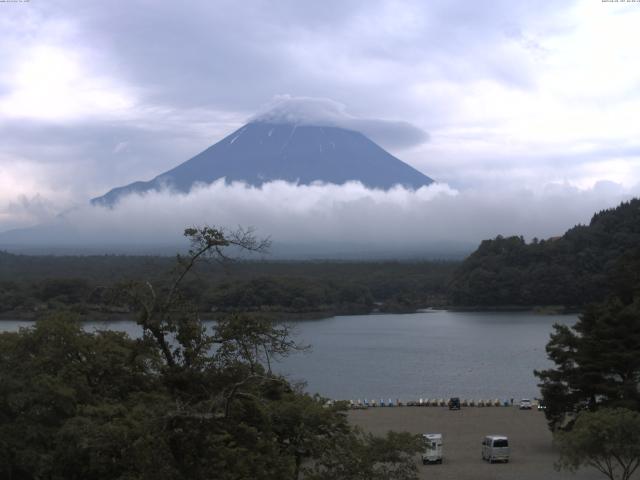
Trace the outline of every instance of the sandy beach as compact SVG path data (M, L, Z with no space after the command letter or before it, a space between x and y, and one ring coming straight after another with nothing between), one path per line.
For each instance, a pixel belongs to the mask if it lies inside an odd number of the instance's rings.
M456 412L440 407L380 407L366 410L354 410L349 412L350 422L372 433L383 435L387 430L406 431L414 433L442 433L444 442L444 461L442 465L422 465L418 458L420 478L429 479L469 479L482 480L505 479L533 480L546 479L599 479L606 478L600 473L591 469L582 470L574 474L567 472L557 472L554 467L557 456L552 447L552 437L547 427L543 413L533 410L520 410L515 407L468 407ZM490 464L481 459L481 440L487 434L503 434L509 436L511 448L511 458L509 463ZM637 473L633 478L640 478Z

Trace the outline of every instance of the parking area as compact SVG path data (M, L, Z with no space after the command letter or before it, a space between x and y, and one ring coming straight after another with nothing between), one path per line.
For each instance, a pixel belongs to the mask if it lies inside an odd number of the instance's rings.
M520 410L516 407L470 407L455 411L440 407L378 407L365 410L353 410L348 413L351 423L375 434L383 435L387 430L406 431L414 433L442 433L443 439L444 463L423 466L417 457L421 479L514 479L529 480L548 479L567 479L594 480L604 478L601 473L594 470L584 470L574 474L556 471L553 467L558 455L553 450L551 434L548 429L543 413L536 410ZM509 463L490 464L481 459L481 443L484 436L491 434L508 435L511 448L511 458Z

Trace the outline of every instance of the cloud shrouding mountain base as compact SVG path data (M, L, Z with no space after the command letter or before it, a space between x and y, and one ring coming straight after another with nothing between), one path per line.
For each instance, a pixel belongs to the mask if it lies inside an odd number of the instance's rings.
M549 185L539 192L515 189L499 191L456 191L443 184L436 184L413 191L399 187L386 191L368 189L358 183L340 185L298 185L279 181L268 183L259 188L237 183L229 185L220 180L213 184L196 188L188 195L164 191L124 197L113 209L88 206L77 208L39 228L36 233L10 232L0 236L0 244L73 246L180 245L181 233L186 226L207 224L231 228L253 226L259 235L271 237L279 257L287 257L287 248L295 246L315 256L329 255L339 252L361 256L374 251L401 256L407 253L430 255L436 250L441 253L465 244L472 249L479 241L501 234L543 238L561 234L575 224L588 222L595 211L615 206L635 193L610 182L600 182L591 189L583 190L560 184Z

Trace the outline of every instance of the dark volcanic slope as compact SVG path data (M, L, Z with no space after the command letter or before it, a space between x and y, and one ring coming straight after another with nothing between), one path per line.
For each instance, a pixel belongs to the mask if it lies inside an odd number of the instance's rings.
M338 184L356 180L371 188L388 189L397 184L414 189L431 184L433 180L390 154L359 132L335 127L308 126L259 122L251 122L191 159L147 182L136 182L126 186L113 189L104 196L93 199L92 203L111 205L123 194L156 190L166 186L176 191L188 192L195 183L211 183L223 177L229 182L240 181L257 186L272 180L282 180L307 184L317 181Z

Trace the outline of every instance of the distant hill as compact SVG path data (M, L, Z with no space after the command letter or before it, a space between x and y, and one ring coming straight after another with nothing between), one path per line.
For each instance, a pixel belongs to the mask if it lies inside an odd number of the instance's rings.
M451 302L457 305L489 306L512 305L557 305L580 306L601 300L612 292L624 297L631 297L634 290L640 287L640 199L634 199L613 209L602 211L594 215L589 225L578 225L567 231L563 236L526 243L522 237L498 237L493 240L486 240L458 267L450 286Z
M236 261L224 268L215 262L202 263L196 268L197 275L185 284L185 290L204 315L226 311L260 312L261 316L271 313L282 319L282 314L291 315L295 318L326 317L339 313L368 313L374 310L402 312L442 304L446 297L445 288L456 263L417 261L413 262L317 261L302 262L282 261ZM128 313L109 292L111 287L130 280L169 281L176 257L107 255L73 256L45 256L17 255L0 251L0 319L32 318L59 309L71 309L91 320Z
M432 179L393 156L361 133L353 130L331 126L302 125L295 123L275 123L264 121L252 121L189 160L149 181L138 181L122 187L115 188L104 195L92 200L93 204L112 205L123 195L167 188L181 192L188 192L195 184L208 184L225 177L226 182L241 181L256 186L274 180L283 180L305 184L316 182L343 184L349 181L359 181L367 187L385 189L398 185L414 189L433 183Z

